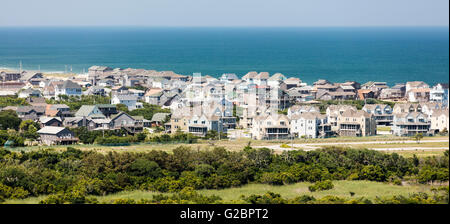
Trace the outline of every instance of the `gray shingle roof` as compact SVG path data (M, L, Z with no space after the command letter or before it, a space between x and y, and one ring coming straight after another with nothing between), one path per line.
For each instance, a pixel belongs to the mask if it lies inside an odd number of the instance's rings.
M75 116L78 117L85 117L92 116L91 114L96 108L98 111L98 107L95 105L82 105L80 109L76 112ZM94 115L96 116L94 117L98 117L105 118L105 117L102 113L98 113Z
M168 115L169 117L170 113L155 113L153 116L151 121L154 122L161 122L165 120Z
M134 100L137 100L137 96L133 95L116 95L116 97L120 100L132 100L130 101Z

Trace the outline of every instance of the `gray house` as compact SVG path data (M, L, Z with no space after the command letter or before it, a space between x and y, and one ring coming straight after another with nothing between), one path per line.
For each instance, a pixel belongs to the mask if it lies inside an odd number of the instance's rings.
M119 129L123 128L130 132L131 133L141 132L143 129L143 122L136 122L136 119L124 112L120 112L120 113L111 117L111 128L114 129Z
M77 142L78 142L78 138L75 137L73 132L72 132L66 128L62 127L46 126L41 129L37 132L40 136L42 143L46 144L47 145L64 145L73 144Z

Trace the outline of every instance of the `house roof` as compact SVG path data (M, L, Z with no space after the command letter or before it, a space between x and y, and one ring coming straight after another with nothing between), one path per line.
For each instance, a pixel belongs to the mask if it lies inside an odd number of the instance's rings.
M245 75L241 78L243 79L249 79L254 78L259 74L255 71L250 71L252 72L249 72Z
M270 76L268 72L261 72L256 76L253 78L257 79L269 79Z
M108 104L97 104L95 105L99 108L116 108L116 105Z
M120 100L122 101L123 100L137 101L137 96L136 96L132 94L127 94L125 95L115 95L115 97L116 97Z
M410 90L412 92L421 92L419 93L426 92L430 92L430 89L428 88L419 88Z
M337 112L341 110L352 110L356 111L357 109L356 107L351 105L340 104L338 105L329 105L327 108L327 110L333 112L331 113L336 112Z
M117 114L111 116L111 121L112 121L118 118L123 115L127 116L133 119L134 121L135 119L135 118L124 112L121 112Z
M433 117L438 117L443 115L444 116L449 117L449 109L441 109L439 110L434 110L432 116Z
M99 108L95 105L82 105L78 111L75 114L76 117L85 117L94 116L91 113L96 109L98 109ZM102 113L98 113L94 115L96 116L94 117L99 117L103 118L105 117Z
M27 71L23 73L22 74L20 80L27 81L31 79L36 76L41 78L42 77L42 73L38 72Z
M145 94L145 96L158 96L162 95L163 89L159 88L152 88L148 90Z
M65 104L54 104L50 106L50 109L54 110L63 109L69 109L70 107Z
M363 108L364 109L374 110L375 108L379 106L380 108L384 108L389 105L381 104L365 104Z
M57 84L58 88L65 89L69 88L74 89L78 88L81 89L81 86L74 82L70 80L67 80L65 81L61 84Z
M37 131L37 133L42 134L57 134L66 129L65 127L46 126L41 129Z
M349 85L340 85L341 88L345 90L355 90L355 88L353 86Z
M341 116L344 117L363 117L367 118L371 117L371 113L370 115L368 112L361 110L345 110L342 114Z
M293 111L298 111L302 110L309 111L313 110L316 111L320 111L318 107L317 106L303 105L294 105L290 107L290 110Z
M411 82L407 82L406 85L408 85L412 87L419 87L421 86L428 87L428 84L424 83L426 82L420 81L409 81Z
M46 108L43 106L20 106L17 108L17 112L19 112L24 113L29 112L33 110L39 113L44 113Z
M322 79L320 79L312 84L317 85L323 85L330 84L331 86L332 83L330 81Z
M154 122L161 122L165 120L167 116L170 116L170 113L157 113L155 114L154 114L151 121Z
M62 122L62 120L58 117L40 117L39 119L40 123L44 124L54 119L58 120L58 121Z
M221 77L221 79L232 80L240 79L235 75L237 74L231 73L224 73Z
M326 118L326 115L319 114L321 113L319 112L307 112L300 114L296 114L292 115L291 119L293 120L297 120L302 118L305 119L322 119Z
M279 81L286 80L286 78L283 74L279 73L277 73L275 74L267 80L271 81Z
M97 124L108 124L112 121L109 119L92 119L92 123L93 122Z
M102 71L109 70L112 69L106 66L92 66L87 70L91 70Z
M298 84L302 82L299 78L291 77L283 81L287 84Z

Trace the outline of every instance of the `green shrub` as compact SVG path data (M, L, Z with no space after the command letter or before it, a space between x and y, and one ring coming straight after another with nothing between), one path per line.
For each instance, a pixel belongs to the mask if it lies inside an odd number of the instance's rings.
M307 188L312 192L319 191L329 190L334 188L332 181L328 180L324 180L326 181L321 181L317 182Z

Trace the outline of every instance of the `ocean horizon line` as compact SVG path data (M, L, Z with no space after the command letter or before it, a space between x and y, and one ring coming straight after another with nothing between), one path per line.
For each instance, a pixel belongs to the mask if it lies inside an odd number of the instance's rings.
M245 26L208 26L163 26L141 25L36 25L0 25L0 28L212 28L210 29L219 28L267 28L271 29L300 28L445 28L449 29L450 25L422 25L418 26L412 25L374 25L352 26Z

